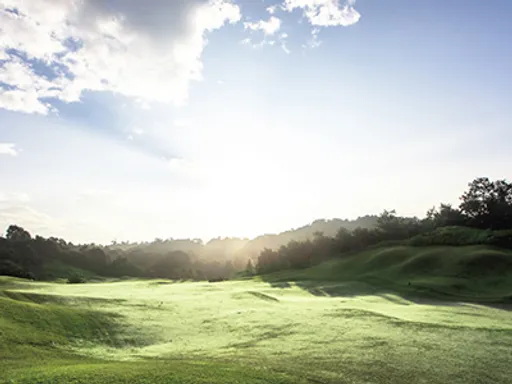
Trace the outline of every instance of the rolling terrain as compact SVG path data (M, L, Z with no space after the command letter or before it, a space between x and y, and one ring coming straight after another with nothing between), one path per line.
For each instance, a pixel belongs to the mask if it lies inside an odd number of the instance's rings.
M399 246L376 248L306 269L218 283L159 280L113 280L101 283L71 284L36 282L4 277L0 278L0 382L21 384L44 383L373 383L508 383L512 356L512 252L485 246L451 247L418 247Z

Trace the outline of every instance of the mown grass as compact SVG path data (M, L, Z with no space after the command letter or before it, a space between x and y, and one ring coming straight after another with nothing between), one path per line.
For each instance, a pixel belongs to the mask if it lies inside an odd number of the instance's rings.
M385 292L397 293L411 298L418 297L428 297L441 300L498 303L512 303L512 251L484 246L434 247L393 246L377 248L333 260L308 269L282 272L263 276L263 280L277 287L282 282L294 281L305 289L310 289L312 293L322 293L328 295L346 295ZM354 281L364 284L345 284Z
M512 312L507 309L506 298L512 292L509 271L501 264L502 258L508 263L508 252L488 248L424 248L395 247L368 251L355 257L331 262L306 270L277 274L259 279L218 283L154 281L126 281L76 285L26 282L18 279L0 278L0 382L29 384L42 383L294 383L509 383L512 358ZM486 273L481 257L496 257L501 269L494 274ZM423 292L421 287L432 287L444 301L432 300L431 292ZM450 288L455 280L462 288ZM493 307L498 301L502 308Z

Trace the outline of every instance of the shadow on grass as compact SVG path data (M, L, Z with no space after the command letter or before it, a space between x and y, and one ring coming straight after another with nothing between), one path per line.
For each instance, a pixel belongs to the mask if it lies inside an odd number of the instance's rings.
M409 282L403 285L378 279L374 277L351 281L336 282L308 280L292 280L286 281L276 280L270 275L260 277L262 281L268 284L273 288L286 289L297 287L315 296L322 297L342 297L349 298L361 296L377 296L401 305L408 305L407 302L423 305L460 306L470 304L476 304L508 311L512 311L512 295L490 297L466 290L456 284L444 287L445 290L433 288L424 284Z

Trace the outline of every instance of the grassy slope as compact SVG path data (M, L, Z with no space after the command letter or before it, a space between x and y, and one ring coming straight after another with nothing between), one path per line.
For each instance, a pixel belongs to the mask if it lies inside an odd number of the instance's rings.
M263 280L278 286L280 282L295 281L306 289L311 288L312 293L328 295L341 295L380 292L388 290L404 295L426 297L448 300L459 300L477 302L512 303L512 251L482 246L450 247L418 247L396 246L372 249L344 258L330 261L306 270L289 271L263 276Z
M511 254L479 247L459 248L394 248L370 250L353 258L327 263L304 271L284 273L265 277L268 282L253 280L218 283L173 283L162 281L138 281L73 285L26 282L8 278L0 278L0 351L0 382L23 383L296 383L304 382L339 383L507 383L512 356L512 312L483 305L447 303L403 298L391 291L418 293L425 287L435 287L435 294L447 298L478 297L486 301L505 301L510 292L510 275L504 265L490 278L481 263L481 256L509 260ZM454 282L462 287L455 291L451 288ZM436 271L438 277L432 278L429 271Z

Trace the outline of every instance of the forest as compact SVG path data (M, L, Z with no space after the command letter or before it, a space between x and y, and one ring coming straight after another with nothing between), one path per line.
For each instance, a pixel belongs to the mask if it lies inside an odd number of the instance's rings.
M416 246L443 245L469 245L484 244L512 249L512 184L506 180L491 180L485 176L472 181L462 195L458 207L443 203L430 209L423 218L399 216L394 210L386 210L377 216L369 215L353 220L318 220L304 227L273 235L263 235L251 240L236 238L216 238L204 243L199 239L156 239L151 242L132 243L128 242L113 242L109 245L89 244L74 244L63 239L53 237L47 238L31 235L26 229L14 224L8 226L4 237L0 237L0 274L37 280L52 280L66 277L71 284L104 277L125 278L129 277L164 278L182 280L204 280L217 281L245 275L262 274L289 269L307 268L327 260L339 257L374 246L386 244L400 244Z

